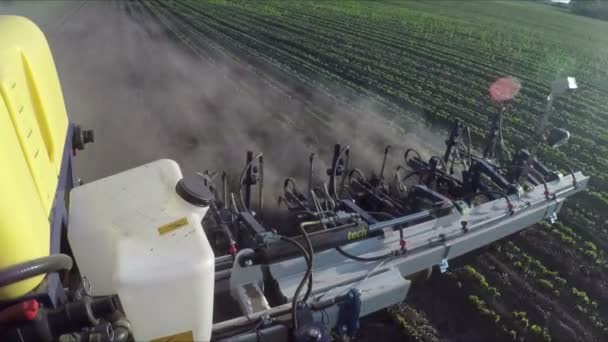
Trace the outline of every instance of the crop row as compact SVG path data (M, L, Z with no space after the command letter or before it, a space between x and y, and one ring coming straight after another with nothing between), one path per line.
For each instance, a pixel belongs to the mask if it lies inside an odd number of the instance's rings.
M367 65L372 64L374 70L368 71L363 67L356 67L356 63L357 59L361 60L361 50L352 52L350 56L347 54L345 58L337 59L331 64L326 63L320 65L318 73L322 75L328 72L336 74L335 73L339 72L341 68L345 68L344 65L349 65L348 69L350 74L365 75L372 75L367 78L367 88L374 88L374 83L378 83L384 85L381 90L390 89L389 93L402 93L402 89L411 89L406 93L411 97L409 102L414 102L421 110L433 112L439 112L436 109L440 106L436 106L433 108L429 108L428 104L433 103L443 103L445 108L452 109L452 108L456 110L449 110L449 112L454 112L467 121L475 121L475 117L480 116L480 112L486 115L481 115L482 117L487 115L490 113L480 110L482 106L476 105L475 99L469 100L468 97L458 93L454 93L454 95L449 95L449 92L456 87L455 86L447 87L443 86L446 90L442 90L441 81L433 81L437 87L433 89L427 87L426 91L424 88L414 89L408 84L417 84L416 80L425 79L420 76L420 73L413 73L413 78L404 78L403 81L396 84L392 84L386 80L396 79L395 75L398 75L398 69L394 68L385 70L380 69L379 72L373 63L373 59L369 57L362 60L364 66L366 61L369 61ZM265 52L270 50L280 44L280 40L276 39L272 40L273 35L273 31L280 32L281 27L275 28L271 27L267 29L263 25L259 25L259 21L255 22L255 25L252 25L244 27L241 25L246 24L248 20L252 22L258 19L253 16L253 20L250 16L243 20L245 21L238 24L242 31L247 31L249 35L248 39L257 32L262 36L270 40L265 46L254 48ZM571 129L574 128L574 132L581 135L594 127L598 127L601 125L593 125L586 123L583 128L583 124L579 124L577 123L585 120L578 120L570 123ZM322 41L318 35L314 35L314 39L301 39L297 42L299 46L308 42L309 45L304 47L299 47L304 50L303 54L310 57L310 46L313 42ZM278 63L290 63L291 58L295 55L293 45L283 49L288 51L288 56L279 56L273 58ZM592 161L592 158L586 153L572 153L574 160L578 157L584 159L583 165L585 165ZM332 54L331 47L328 52L317 49L316 54L318 60L318 56L323 54L328 55ZM573 152L583 150L575 144L573 144L567 148ZM377 54L377 59L381 61L381 65L387 65L386 61L381 60L384 54ZM517 120L524 125L529 125L534 120ZM425 72L429 73L427 79L431 79L435 78L432 72L426 68ZM512 129L514 131L524 131L516 123ZM464 105L462 106L454 106L450 108L450 102L457 102ZM441 91L448 92L447 98L442 100ZM225 17L226 13L222 12L215 13L217 17ZM358 41L347 36L350 39L351 45L356 45ZM454 83L457 84L463 83L461 76L460 79L457 78ZM325 32L333 32L332 29L328 30L324 27L319 28ZM205 6L205 13L212 13L214 12ZM522 116L530 116L529 111L524 111ZM231 19L233 19L238 13L231 12ZM288 41L290 40L279 35L278 37L284 41ZM310 26L309 31L314 34L315 28ZM424 92L428 92L429 96L427 97L421 96ZM290 21L290 26L296 26L295 21ZM424 66L418 66L418 69L425 70ZM407 61L414 58L405 58L402 60ZM455 68L447 72L450 72L459 69ZM391 38L384 35L385 40ZM239 35L237 31L235 40ZM442 117L447 117L450 113L447 115L442 115ZM416 64L411 67L416 69ZM226 25L226 23L220 23L220 25ZM465 101L472 101L470 104ZM355 69L351 66L355 64ZM336 39L336 43L340 41ZM417 51L421 51L420 47ZM407 62L402 63L407 65ZM471 110L472 106L475 109ZM521 141L526 140L522 138ZM327 46L325 43L323 46ZM536 107L531 108L535 109Z
M300 96L284 87L284 83L298 82L306 88L321 91L325 97L347 108L357 109L352 104L358 93L370 99L385 109L392 121L402 123L412 116L404 108L423 113L432 120L447 121L456 116L471 124L474 138L480 140L485 129L485 118L493 115L496 109L482 95L491 75L519 68L534 68L523 58L520 65L500 67L501 63L482 62L484 53L494 53L492 49L482 44L477 55L458 50L453 46L467 46L469 37L475 30L462 35L451 23L441 29L437 18L406 21L391 21L384 18L373 18L368 24L350 13L336 10L327 11L324 4L321 11L310 4L274 3L259 5L240 3L230 5L182 1L173 1L155 5L174 17L173 25L181 25L182 36L198 51L212 50L218 52L220 58L228 58L241 64L271 87L293 97ZM592 176L592 187L600 191L608 189L608 177L603 171L608 165L608 160L599 158L607 138L601 123L606 121L606 116L598 114L593 90L585 89L587 97L574 97L571 104L561 101L555 115L556 123L566 124L575 135L570 144L558 151L543 149L542 154L549 163L561 168L562 161L567 160L571 167L584 170ZM510 146L523 146L528 140L526 136L535 120L529 119L542 108L542 86L530 78L526 78L522 94L516 99L515 112L508 115L505 131ZM317 104L303 99L312 115L322 122L332 120ZM347 87L350 91L335 96L334 86ZM452 32L447 42L441 30ZM603 210L608 206L599 206L597 210Z

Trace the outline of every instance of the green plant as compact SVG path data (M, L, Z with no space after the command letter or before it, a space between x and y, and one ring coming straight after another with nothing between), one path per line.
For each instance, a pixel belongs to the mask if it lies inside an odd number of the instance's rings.
M482 315L487 317L491 319L494 323L498 323L500 321L501 317L496 312L492 310L487 306L486 302L479 297L474 295L470 295L469 294L468 299L473 305Z
M526 312L520 311L514 311L513 314L514 318L520 322L521 322L524 327L527 328L528 328L529 324L529 321L527 317L526 316Z
M470 265L466 265L464 268L465 271L468 276L472 277L477 284L483 289L488 289L489 285L485 277L474 268Z
M585 250L584 253L584 255L589 257L590 258L595 261L596 260L598 256L597 257L597 252L593 250Z
M543 279L538 279L537 282L541 288L542 288L547 291L552 291L554 290L554 286L549 280Z
M580 299L583 303L589 305L591 302L589 297L585 291L577 289L578 288L573 287L572 290L573 295L574 295Z
M539 325L535 324L534 323L531 327L530 325L530 332L534 334L535 335L542 335L542 330L543 330Z
M501 295L501 294L496 287L490 286L492 287L488 287L488 289L487 289L490 294L495 297L500 297Z
M584 244L583 244L586 249L591 250L597 252L597 247L594 243L589 241L585 241Z
M530 333L534 335L537 338L541 340L546 342L550 342L551 341L551 337L547 329L548 328L543 328L537 324L533 324L530 328Z

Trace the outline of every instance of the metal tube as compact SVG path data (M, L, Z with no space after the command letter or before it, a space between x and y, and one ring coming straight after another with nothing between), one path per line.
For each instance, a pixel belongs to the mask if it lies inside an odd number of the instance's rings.
M363 183L356 179L354 179L354 182L359 184L363 190L376 199L387 205L398 208L402 211L404 209L402 205L396 201L391 198L391 197L380 192L375 191L368 185ZM353 182L352 180L351 183Z
M292 307L291 303L287 303L273 308L269 309L271 310L260 311L253 313L248 316L242 316L213 324L212 329L212 333L215 334L234 327L237 326L241 326L245 325L249 323L254 323L258 319L263 316L268 316L273 317L289 313L291 311Z
M232 209L233 213L237 214L239 212L234 193L231 193L231 201Z
M396 170L395 177L395 185L398 193L402 193L407 192L407 187L402 181L401 175L401 171L404 171L404 168L400 165L399 165Z
M534 136L531 142L532 142L529 152L529 154L519 179L519 183L523 185L525 183L528 174L533 165L539 145L543 140L543 133L545 129L553 110L553 103L554 97L552 92L547 98L547 103L545 111L541 117Z
M320 216L320 213L307 210L303 210L299 211L295 211L291 213L295 216L299 216L306 215L316 218ZM330 210L326 210L321 213L323 214L329 214L334 212Z
M227 180L227 176L226 172L222 172L221 181L222 179L222 193L223 199L222 197L224 209L228 209L229 204L228 203L228 193Z
M346 146L344 150L345 150L344 155L345 160L341 180L340 189L338 194L339 198L341 198L343 193L344 185L349 167L350 159L350 147Z
M471 147L472 143L471 140L471 136L470 129L468 125L463 126L465 127L467 134L467 153L468 163L467 167L470 167L472 163L471 152Z
M316 221L307 221L300 223L300 226L301 230L305 230L305 228L311 226L315 225L320 224L323 222L319 220Z
M250 211L251 184L252 178L252 165L254 160L257 160L263 156L263 153L260 153L254 157L251 157L253 152L249 151L247 153L247 163L241 174L239 182L239 194L240 200L244 210ZM246 199L243 198L242 189L242 185L246 185ZM246 184L243 183L246 182Z
M258 166L259 178L258 183L259 205L259 211L258 215L261 220L263 213L264 201L263 197L264 183L264 165L263 156L260 156L258 160Z
M317 211L318 216L320 216L323 221L324 218L323 210L320 203L314 191L312 189L310 192L313 203Z
M379 179L382 180L384 179L383 176L385 168L387 157L391 147L390 145L387 145L385 149L382 163L381 168L379 175Z
M251 151L247 151L246 163L246 175L245 180L246 184L245 185L245 194L244 205L247 210L250 210L251 193L252 167L253 157L253 152Z
M315 153L311 153L310 157L309 158L309 168L308 187L308 192L312 191L312 186L314 169L314 165Z
M334 209L336 205L334 200L332 198L329 193L328 187L326 183L323 183L323 187L325 194L326 198L330 205L330 207L332 210Z
M427 210L390 220L378 222L373 224L369 226L369 231L370 233L374 231L397 225L409 223L417 220L431 216L431 212Z

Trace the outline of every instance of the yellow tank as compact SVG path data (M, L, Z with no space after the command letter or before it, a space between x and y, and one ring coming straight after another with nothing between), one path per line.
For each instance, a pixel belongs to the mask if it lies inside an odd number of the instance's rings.
M50 249L50 226L49 219L57 187L68 126L68 121L63 96L51 52L43 33L35 24L26 18L15 16L0 16L0 229L0 269L29 260L49 255ZM0 300L16 298L25 294L40 284L44 276L38 276L4 287L0 287Z

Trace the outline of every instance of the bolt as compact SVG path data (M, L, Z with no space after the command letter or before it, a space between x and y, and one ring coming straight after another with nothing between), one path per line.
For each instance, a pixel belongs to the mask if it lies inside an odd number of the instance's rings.
M92 130L82 130L82 138L83 144L93 143L95 141L94 136L94 131Z
M317 328L313 327L309 327L305 333L305 337L306 336L312 341L317 341L321 340L322 336L321 332Z

